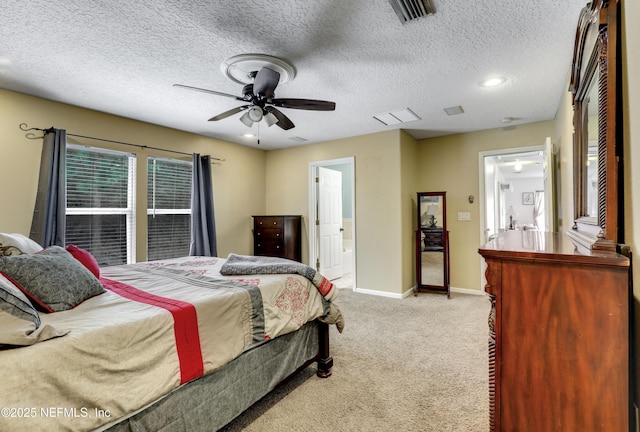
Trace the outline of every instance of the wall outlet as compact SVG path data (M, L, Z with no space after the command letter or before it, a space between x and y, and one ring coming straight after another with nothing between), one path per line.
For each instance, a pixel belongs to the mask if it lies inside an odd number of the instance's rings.
M468 212L458 212L457 215L457 220L460 221L470 221L470 213Z

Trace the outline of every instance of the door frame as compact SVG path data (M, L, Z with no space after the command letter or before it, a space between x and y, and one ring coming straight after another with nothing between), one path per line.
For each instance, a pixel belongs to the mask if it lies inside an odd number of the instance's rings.
M486 184L485 161L485 157L492 156L507 155L537 151L547 151L545 144L541 145L509 148L485 151L479 152L479 157L478 161L479 165L479 219L480 223L479 228L479 237L481 247L485 242L486 208L486 196L485 192ZM486 264L483 258L480 262L480 283L481 291L485 292L486 278L485 274ZM545 180L545 194L547 194L547 183ZM551 190L548 192L553 193L553 186L550 186ZM549 174L545 170L545 176Z
M351 222L351 230L353 238L352 243L352 274L353 284L352 288L355 292L357 286L356 279L357 272L356 263L357 262L356 255L356 219L355 196L355 156L342 158L309 162L309 221L308 225L309 253L309 265L315 269L319 254L316 248L320 246L318 239L318 231L316 223L318 201L316 181L317 167L328 167L349 164L351 165L351 178L349 179L352 189L350 206L352 215Z

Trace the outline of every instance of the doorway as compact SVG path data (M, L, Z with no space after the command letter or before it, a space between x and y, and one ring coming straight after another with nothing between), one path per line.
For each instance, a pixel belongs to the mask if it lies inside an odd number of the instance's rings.
M347 288L356 289L356 253L355 230L355 180L354 157L338 159L312 162L309 165L309 212L310 218L309 225L309 259L310 265L318 270L340 288Z
M503 232L509 230L557 231L557 219L555 205L555 151L549 137L545 139L545 145L481 152L479 153L480 217L480 243L484 244ZM485 264L483 259L481 265L481 286L483 290L486 283L484 272Z

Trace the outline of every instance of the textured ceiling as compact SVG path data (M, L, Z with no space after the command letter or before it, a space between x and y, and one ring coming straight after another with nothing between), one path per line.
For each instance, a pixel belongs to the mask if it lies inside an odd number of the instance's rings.
M243 103L232 99L173 87L174 82L241 96L241 86L224 76L219 65L231 56L247 53L269 54L291 61L297 72L295 79L275 89L277 98L306 98L336 101L334 113L281 109L297 126L288 131L260 123L261 148L270 149L301 145L291 138L301 137L312 143L383 131L402 127L417 139L505 126L503 117L516 118L510 125L553 119L567 82L579 13L586 0L434 0L437 13L402 25L387 0L253 0L127 0L105 1L68 0L4 0L0 12L0 87L6 89L256 147L256 140L241 137L246 132L258 133L258 127L246 128L237 115L218 122L207 122L209 118ZM422 120L386 127L372 116L409 107ZM492 89L479 86L481 80L495 75L508 78L506 84ZM465 113L449 117L443 109L462 104Z

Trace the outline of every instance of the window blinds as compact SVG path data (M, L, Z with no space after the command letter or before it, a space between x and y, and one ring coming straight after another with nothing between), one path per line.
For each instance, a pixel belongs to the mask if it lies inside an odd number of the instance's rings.
M147 189L148 211L148 231L147 254L148 261L189 255L191 214L191 197L192 163L173 159L148 157L148 180Z
M67 190L66 231L66 244L74 244L91 252L101 266L124 264L135 261L135 155L128 153L103 150L72 145L68 145L66 163Z

